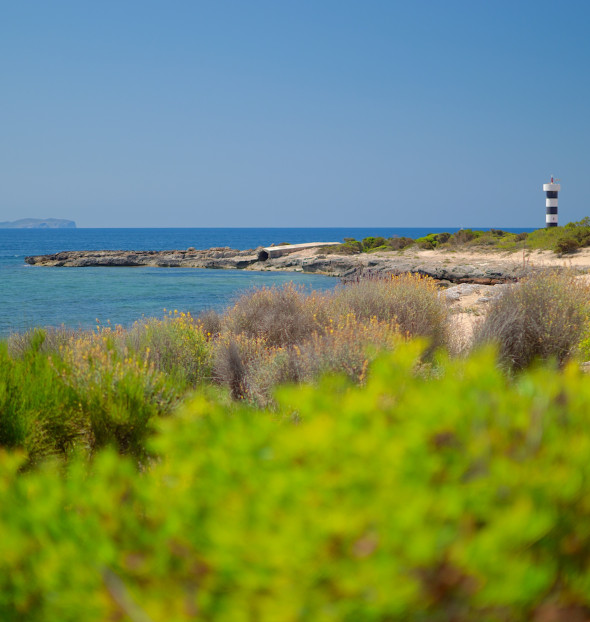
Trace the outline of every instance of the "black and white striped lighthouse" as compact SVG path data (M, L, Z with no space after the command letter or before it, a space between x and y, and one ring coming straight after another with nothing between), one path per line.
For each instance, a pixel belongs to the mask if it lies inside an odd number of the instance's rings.
M561 189L561 185L555 182L553 176L551 178L550 183L543 185L543 191L546 192L546 227L554 227L558 226L558 193Z

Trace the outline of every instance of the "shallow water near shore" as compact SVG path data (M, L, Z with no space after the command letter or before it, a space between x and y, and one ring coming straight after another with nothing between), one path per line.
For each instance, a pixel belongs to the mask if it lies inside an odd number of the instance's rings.
M346 236L361 239L370 235L419 237L427 233L446 230L452 232L458 229L342 228L261 229L228 229L66 229L44 230L0 230L0 281L3 289L0 304L0 337L37 326L66 326L72 328L93 328L97 321L128 326L144 317L163 317L164 309L190 312L195 315L206 309L222 310L241 293L255 287L292 282L311 288L321 290L334 288L340 282L335 278L310 274L174 268L45 268L25 265L24 258L29 255L46 254L67 250L158 250L195 248L200 249L222 246L243 249L283 242L342 241Z

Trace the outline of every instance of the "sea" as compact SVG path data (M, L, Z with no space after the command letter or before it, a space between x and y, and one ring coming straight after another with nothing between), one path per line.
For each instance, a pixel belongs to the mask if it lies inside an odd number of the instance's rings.
M228 247L243 250L280 243L339 242L348 236L360 240L369 236L405 236L416 238L431 232L454 231L458 228L150 228L79 228L75 229L0 229L0 338L37 327L66 327L76 329L92 329L98 325L121 325L125 327L149 317L162 317L171 310L190 312L195 316L208 309L222 310L244 293L258 287L278 285L291 281L308 289L327 290L338 285L339 279L320 275L255 271L136 267L63 268L30 266L25 263L25 256L72 250L162 250L195 248ZM516 233L532 229L505 229Z

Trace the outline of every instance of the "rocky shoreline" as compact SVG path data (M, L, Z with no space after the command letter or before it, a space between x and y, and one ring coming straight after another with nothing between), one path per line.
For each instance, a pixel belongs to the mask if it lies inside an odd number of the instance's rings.
M53 267L138 267L142 266L159 267L176 267L222 269L243 269L258 261L257 253L253 250L239 251L228 248L212 248L207 250L197 250L193 249L183 250L149 251L100 250L96 251L66 251L48 255L29 256L25 258L25 262L30 265Z
M504 257L489 253L469 257L423 253L382 253L351 255L328 254L316 249L299 251L279 257L262 260L258 257L261 249L239 250L224 247L205 250L134 251L67 251L49 255L26 256L26 263L33 266L60 267L138 267L142 266L175 268L236 269L263 271L289 271L320 274L342 278L353 278L360 273L386 274L417 273L451 284L470 283L484 285L492 285L516 281L533 268L523 261L518 261L514 256Z
M303 272L323 274L347 279L351 279L360 274L371 274L375 275L412 273L431 277L440 282L450 284L469 283L483 285L493 285L516 281L524 275L523 267L513 262L471 262L433 259L417 255L392 253L350 255L320 254L311 257L290 255L265 262L253 269Z

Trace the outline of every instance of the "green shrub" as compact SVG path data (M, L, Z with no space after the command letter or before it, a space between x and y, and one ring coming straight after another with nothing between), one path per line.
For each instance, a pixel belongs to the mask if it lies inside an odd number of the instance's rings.
M446 232L440 233L431 233L426 236L416 239L416 242L420 248L427 250L431 250L436 248L440 245L445 243L451 238L451 234Z
M16 358L11 357L5 344L0 344L0 447L23 449L27 459L27 465L31 466L50 456L57 455L67 458L73 448L80 438L82 425L78 393L65 383L61 374L46 354L40 351L43 343L43 332L39 331L30 343L29 349Z
M383 237L378 236L376 237L367 237L362 240L362 248L364 252L367 252L380 247L386 246L387 240Z
M22 351L18 357L10 357L6 344L0 344L0 447L20 448L26 454L28 467L38 464L51 456L67 461L76 450L90 456L106 444L113 444L123 453L130 453L140 460L145 458L145 440L152 430L154 418L168 413L179 395L148 360L148 354L142 359L118 353L109 330L98 334L89 333L70 342L57 353L49 355L42 351L44 336L41 330L32 338L28 350Z
M436 234L427 234L429 235L419 238L415 241L419 248L425 250L433 250L437 245Z
M388 252L389 252L393 249L387 244L384 245L375 247L370 249L366 251L367 253Z
M510 249L523 246L519 243L526 239L526 246L531 249L548 250L552 250L557 253L572 252L566 248L569 247L575 251L575 243L573 240L577 241L579 247L585 247L590 245L590 218L585 218L577 222L571 222L562 227L548 227L536 230L529 233L522 233L512 237L504 239L499 243L502 248ZM562 238L568 240L567 242L559 243ZM561 246L565 250L560 250Z
M417 246L421 249L424 250L433 250L436 246L435 241L431 238L426 237L422 238L418 238L416 241Z
M336 246L322 248L321 252L325 254L342 254L349 255L363 253L369 253L379 251L401 250L415 243L414 239L407 237L395 237L387 239L379 236L372 236L363 239L362 241L358 241L353 238L344 238L344 243L340 245Z
M565 236L558 239L555 243L554 249L556 253L565 254L570 253L580 248L580 243L575 237Z
M457 232L458 240L454 243L461 245L465 245L470 248L485 247L503 248L507 240L514 241L515 235L504 231L500 229L491 229L487 231L478 231L464 230Z
M341 247L334 247L339 248L342 253L346 254L357 254L363 252L363 247L362 242L351 239L344 243Z
M562 364L574 353L583 335L589 315L589 292L586 286L569 274L545 272L530 277L512 286L491 302L484 321L477 327L474 336L474 347L490 342L498 343L500 359L506 367L517 370L528 366L537 359L554 360Z
M343 244L325 247L321 249L321 254L337 254L350 255L359 254L363 252L363 248L362 243L358 241L353 238L344 238L344 242Z
M229 411L225 405L200 397L176 416L163 421L152 448L161 458L139 473L131 461L110 451L100 451L89 471L82 462L73 462L66 474L51 468L20 474L21 455L0 451L0 619L7 621L70 622L112 620L186 621L191 620L401 620L412 622L435 620L522 622L530 620L582 620L590 607L589 531L590 515L590 383L572 366L562 373L540 367L511 381L499 372L491 352L442 364L438 377L426 379L413 373L420 351L403 347L376 363L365 388L354 388L341 381L326 380L317 388L282 389L277 398L283 416L242 407Z
M527 247L529 248L543 250L553 250L556 242L559 237L561 237L563 231L562 227L551 227L537 230L530 232L527 238Z
M107 445L113 445L121 454L129 453L141 462L145 459L145 440L152 432L155 419L170 412L178 397L177 387L172 386L149 359L149 350L142 357L131 355L126 351L121 354L117 349L111 333L107 330L80 338L63 350L61 359L53 362L64 384L76 392L80 414L79 432L84 438L84 447L90 454Z

